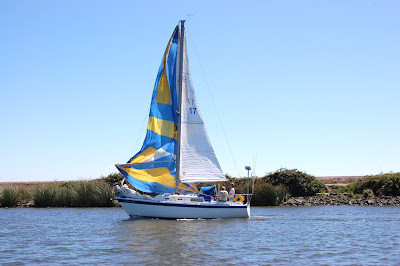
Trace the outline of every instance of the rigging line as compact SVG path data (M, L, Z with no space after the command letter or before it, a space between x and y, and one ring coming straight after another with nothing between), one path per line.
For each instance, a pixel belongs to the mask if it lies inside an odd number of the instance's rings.
M253 153L253 169L252 176L256 176L256 169L257 155L256 153Z
M192 44L198 61L206 84L206 86L211 97L212 102L219 121L222 129L223 134L229 150L236 169L238 176L239 178L240 176L240 174L237 166L236 161L233 155L233 153L226 135L225 130L223 126L222 121L219 114L209 85L203 68L201 64L200 59L195 46L194 42L190 33L186 26L186 33L187 31L190 38Z

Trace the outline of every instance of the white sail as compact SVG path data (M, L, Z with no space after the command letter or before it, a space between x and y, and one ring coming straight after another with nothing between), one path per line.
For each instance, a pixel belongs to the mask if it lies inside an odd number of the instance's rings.
M182 107L181 128L181 154L180 173L179 177L181 182L189 183L196 182L212 182L227 181L222 171L211 144L198 106L191 78L186 45L186 40L184 40L183 72L182 95Z

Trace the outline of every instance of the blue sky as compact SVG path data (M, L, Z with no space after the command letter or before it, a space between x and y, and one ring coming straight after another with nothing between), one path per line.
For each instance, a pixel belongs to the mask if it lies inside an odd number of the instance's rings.
M400 170L400 26L400 1L158 1L20 1L2 0L0 6L0 182L13 181L70 180L96 178L116 171L114 164L125 162L140 149L144 137L152 89L165 47L179 19L186 19L189 60L199 105L212 143L223 170L232 176L245 175L244 165L255 166L255 174L261 176L282 167L304 171L315 176L364 175Z

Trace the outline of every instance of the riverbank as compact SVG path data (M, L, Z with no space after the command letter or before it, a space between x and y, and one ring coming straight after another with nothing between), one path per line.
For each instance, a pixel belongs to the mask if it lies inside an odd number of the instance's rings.
M338 187L345 186L358 180L364 177L365 176L329 176L325 177L315 177L322 182L329 188L333 188ZM0 182L0 193L4 187L12 187L17 189L18 190L22 190L26 191L39 186L40 187L45 186L51 184L65 182L63 181L39 181L35 182Z
M338 205L361 206L400 206L400 196L396 197L391 196L379 197L368 195L370 197L360 196L356 197L347 193L337 193L337 188L343 187L364 178L364 176L333 176L329 177L317 177L317 179L324 183L328 189L328 193L321 193L315 196L301 197L291 197L283 201L279 206L319 206ZM45 188L53 185L62 184L63 182L56 181L52 182L0 182L0 194L4 188L14 188L18 191L22 192L22 195L39 188ZM17 207L37 207L31 197L23 197L18 203ZM105 204L108 206L119 206L118 202L114 201L110 204ZM109 194L104 197L109 199L113 196ZM82 192L79 198L83 197ZM79 183L80 181L75 181Z
M343 205L354 206L400 206L400 196L395 197L391 196L379 197L354 197L354 198L341 194L332 193L332 194L327 193L315 196L305 197L292 197L283 202L278 206L329 206L334 205L339 206Z
M366 176L331 176L329 177L317 177L317 179L324 183L328 189L328 193L321 193L315 196L301 197L291 197L284 201L278 206L329 206L333 205L338 206L346 205L351 206L400 206L400 196L396 197L392 196L376 197L352 197L345 193L337 193L333 192L336 188L344 187L361 179Z

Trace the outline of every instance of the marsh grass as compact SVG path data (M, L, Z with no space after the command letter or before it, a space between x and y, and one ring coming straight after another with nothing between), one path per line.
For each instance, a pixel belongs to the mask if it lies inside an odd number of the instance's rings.
M19 204L21 197L20 192L16 189L12 187L5 187L2 191L0 195L0 203L1 207L15 207Z
M265 183L255 186L254 192L254 195L250 203L254 206L276 206L280 204L286 197L288 192L288 189L283 185L281 185L275 186L269 183Z
M103 180L89 180L91 181L81 180L82 181L65 182L57 183L35 188L33 192L33 199L35 207L114 207L114 202L112 201L113 193L113 188L108 183Z
M112 199L114 195L114 191L112 187L107 183L101 180L97 180L96 183L95 188L96 194L95 192L95 197L97 204L101 207L110 207L114 206L114 201L113 203Z
M34 203L36 207L53 207L57 206L56 193L56 189L57 185L55 184L50 184L42 187L38 187L34 188L33 193L32 191L33 199Z
M113 190L109 184L103 180L94 180L92 181L81 181L76 184L75 189L75 198L74 205L78 207L110 207L115 206L111 199L113 196Z
M62 184L60 184L56 189L56 198L57 206L70 207L74 206L73 205L74 198L73 193L72 186L67 184L68 185Z

